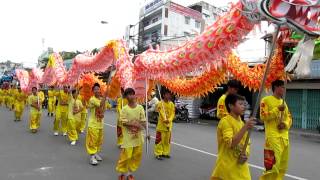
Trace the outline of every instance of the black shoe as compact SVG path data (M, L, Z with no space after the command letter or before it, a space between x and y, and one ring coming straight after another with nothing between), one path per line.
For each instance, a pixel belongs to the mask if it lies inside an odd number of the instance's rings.
M52 112L51 114L52 118L54 114Z
M160 156L156 156L154 157L158 160L162 160L164 159Z
M50 116L50 113L46 114L49 116Z
M32 129L31 132L33 133L37 133L37 129Z
M170 159L172 157L169 155L162 155L163 158Z

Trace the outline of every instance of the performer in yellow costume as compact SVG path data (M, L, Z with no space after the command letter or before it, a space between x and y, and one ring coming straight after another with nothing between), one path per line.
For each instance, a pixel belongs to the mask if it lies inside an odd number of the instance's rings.
M64 85L63 90L57 90L55 93L56 98L57 96L58 101L58 105L56 109L55 119L54 122L54 126L53 131L54 129L54 135L56 136L60 135L59 134L60 131L65 137L67 134L67 121L69 96L69 89L66 85L65 87Z
M235 80L229 80L227 84L227 86L228 88L226 93L219 98L217 105L217 115L218 119L221 119L227 115L229 115L228 114L225 103L226 96L229 94L237 94L238 90L240 86L240 85L239 81Z
M6 107L10 110L11 110L10 105L11 107L11 95L12 89L11 91L11 86L9 86L7 90L7 96Z
M56 98L54 89L54 85L53 87L52 85L48 91L48 116L53 116L53 114L55 111Z
M11 89L9 86L6 92L6 106L10 111L10 104L11 96L10 98L11 94Z
M4 97L3 102L4 107L8 107L8 95L9 93L7 88L4 88L3 93Z
M156 108L159 113L158 124L157 122L156 132L156 136L154 152L155 156L158 160L162 160L162 158L170 158L171 137L171 133L173 124L173 122L175 115L175 108L174 104L171 100L171 94L168 90L164 89L162 93L163 100L162 100L157 104Z
M0 107L5 106L6 91L4 85L4 84L1 85L0 94L0 106L2 106Z
M283 180L286 172L288 168L289 154L290 149L289 136L289 130L292 124L292 118L287 105L282 98L285 92L284 83L282 80L275 80L272 84L273 95L263 98L260 105L260 117L263 122L264 120L265 128L265 139L264 160L265 170L263 174L260 178L260 180Z
M37 88L35 87L32 88L32 94L29 96L28 101L30 106L30 117L29 126L32 133L36 133L39 127L40 127L41 115L41 111L42 103L44 99L42 99L41 95L42 94L37 92Z
M84 133L85 127L86 129L87 117L88 112L87 107L87 103L84 98L80 95L78 95L78 97L81 101L83 105L83 109L81 113L81 117L80 128L80 133Z
M103 141L104 131L103 133L104 125L104 113L107 108L110 108L110 105L106 105L106 93L103 97L101 94L100 85L96 82L92 88L92 90L94 94L95 95L91 97L89 101L88 107L90 111L90 113L86 137L86 148L87 152L90 156L90 164L94 165L98 165L98 161L102 161L101 155L97 154L101 151L102 143L103 145Z
M137 104L135 99L135 92L131 87L125 90L124 94L128 101L128 105L124 106L121 111L120 116L120 121L122 125L123 135L123 142L121 146L121 151L119 159L116 168L117 172L120 173L119 180L134 180L134 177L132 173L136 171L139 167L142 159L143 145L143 135L142 133L146 126L145 112L142 106Z
M116 130L117 136L117 144L120 149L123 141L123 136L122 125L120 121L120 113L123 107L127 105L128 104L128 100L127 99L124 95L124 91L121 87L121 97L117 99L117 126Z
M84 107L83 106L81 101L78 97L79 94L77 90L75 89L72 90L72 94L68 107L68 137L71 142L71 145L76 145L76 141L78 140L78 133L80 133L81 114L82 111Z
M22 114L23 114L26 102L26 101L28 97L24 92L22 92L20 87L18 87L18 91L15 96L15 102L14 106L15 110L15 121L21 121Z
M2 106L5 107L6 107L7 99L7 87L6 89L5 84L2 84Z
M17 90L15 86L16 85L12 85L10 91L9 92L10 96L9 101L9 108L10 110L14 110L15 96L17 92Z
M0 92L0 106L1 108L4 102L4 92L3 85L1 85Z
M245 142L245 139L247 135L247 131L253 127L255 123L254 119L252 118L244 124L241 119L241 115L243 115L245 110L245 101L244 97L234 94L228 94L225 100L225 104L227 105L227 110L228 114L220 120L217 129L218 151L218 156L216 162L215 167L211 176L211 180L251 180L250 172L249 167L247 160L249 156L250 150L249 145L246 150L243 154L241 153Z
M42 88L42 84L40 87L42 89L39 89L38 93L41 103L41 109L43 104L43 103L45 99L45 95Z

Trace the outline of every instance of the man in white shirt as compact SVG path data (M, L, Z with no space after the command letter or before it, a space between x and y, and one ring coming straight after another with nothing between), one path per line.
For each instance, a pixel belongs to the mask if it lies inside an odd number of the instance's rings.
M156 98L156 94L157 93L153 92L151 94L152 99L148 102L148 106L150 106L150 108L148 108L148 112L151 113L151 112L155 112L156 105L157 105L159 101L157 97Z

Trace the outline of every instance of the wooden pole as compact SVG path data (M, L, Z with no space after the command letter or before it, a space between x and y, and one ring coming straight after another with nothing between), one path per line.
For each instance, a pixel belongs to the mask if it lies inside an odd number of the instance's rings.
M259 92L257 97L256 104L255 104L253 112L252 117L256 117L257 115L258 109L260 105L260 102L263 90L265 89L265 84L270 67L273 55L274 50L276 46L277 39L280 31L280 25L277 25L276 28L276 30L273 36L273 40L271 48L268 59L266 64L266 68L261 82ZM249 130L246 137L245 142L245 143L242 150L240 155L241 155L245 154L249 141L249 139L251 134L251 130Z
M146 151L148 155L149 153L149 142L150 144L149 137L149 127L148 112L148 80L146 76L145 81L145 98L146 114Z
M285 71L284 89L285 87L284 93L282 98L283 100L282 104L284 107L285 103L286 96L287 90L287 74ZM280 122L283 122L284 118L283 120L284 116L284 111L281 111L280 120Z

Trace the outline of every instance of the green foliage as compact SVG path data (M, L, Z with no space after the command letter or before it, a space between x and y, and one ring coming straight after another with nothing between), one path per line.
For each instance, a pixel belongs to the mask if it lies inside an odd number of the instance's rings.
M60 54L63 60L70 59L72 59L77 55L82 53L78 51L74 52L69 52L64 51L60 52Z
M97 48L95 48L91 51L91 55L92 53L94 55L99 53L101 51Z

